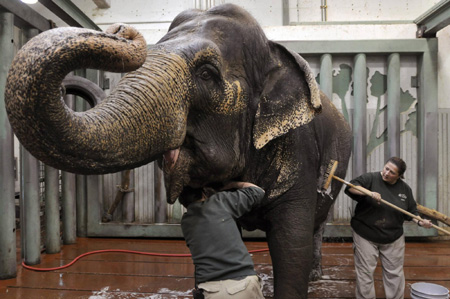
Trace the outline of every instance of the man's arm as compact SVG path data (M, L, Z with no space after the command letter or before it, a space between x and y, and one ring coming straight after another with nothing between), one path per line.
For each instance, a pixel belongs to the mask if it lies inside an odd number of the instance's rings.
M254 184L249 182L231 181L226 184L225 185L221 190L238 189L240 189L250 187L256 187L262 189L262 188Z
M246 182L233 181L226 183L221 192L217 193L217 195L221 202L226 208L233 216L233 217L238 218L260 205L261 202L264 197L265 191L260 187L252 183Z

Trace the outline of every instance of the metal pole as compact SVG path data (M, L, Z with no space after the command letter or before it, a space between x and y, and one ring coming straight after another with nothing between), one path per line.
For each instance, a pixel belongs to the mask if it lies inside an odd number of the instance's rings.
M289 0L282 0L282 25L284 26L288 26L290 23L289 6Z
M123 221L127 223L129 223L134 222L135 218L135 206L134 193L135 192L131 191L134 187L135 186L134 175L134 170L130 170L129 177L129 181L128 188L126 189L130 190L130 192L126 192L123 196L122 205L123 217ZM124 181L123 176L126 175L126 171L122 171L122 183Z
M45 242L46 248L46 252L49 254L56 253L60 252L61 248L61 232L60 223L59 180L59 170L58 170L46 165L45 168L45 200L46 238Z
M21 224L22 250L22 255L26 264L31 265L35 265L40 263L40 247L41 243L40 222L40 209L39 186L39 161L34 157L21 146L21 205L22 213Z
M388 94L387 97L387 127L388 139L387 150L385 156L385 161L389 158L393 156L400 156L400 57L399 53L394 53L389 55L388 60L387 89Z
M86 175L76 175L76 233L78 237L87 237L87 231L86 206L87 197L86 180ZM85 111L87 107L86 102L83 98L79 97L75 97L75 110L79 112ZM86 77L86 70L78 70L73 73L79 76Z
M0 11L0 106L0 159L1 163L0 172L0 209L1 213L0 222L0 279L6 279L16 277L16 252L15 199L14 164L13 135L6 113L4 101L4 97L6 81L8 70L14 55L14 45L12 42L14 39L14 15L8 12Z
M427 39L428 47L429 51L424 52L418 63L419 82L418 95L418 113L417 126L419 147L418 152L418 202L431 209L437 209L438 191L438 112L437 77L437 39Z
M72 244L76 243L76 175L72 173L62 171L62 202L63 244ZM67 104L69 108L73 109L74 105L74 96L68 94L65 98Z
M31 265L35 265L40 263L41 234L40 229L40 206L39 173L39 161L30 154L26 149L21 146L21 207L23 216L21 220L22 251L22 255L26 264ZM27 42L28 41L39 33L37 29L28 29L23 31Z
M321 11L321 20L322 22L326 22L327 20L327 0L321 0L321 7L320 5Z
M366 58L366 54L356 54L354 61L354 79L353 77L354 85L354 114L352 131L353 129L353 178L366 172L367 145L367 133L366 129L367 121L366 117L367 103L367 79Z

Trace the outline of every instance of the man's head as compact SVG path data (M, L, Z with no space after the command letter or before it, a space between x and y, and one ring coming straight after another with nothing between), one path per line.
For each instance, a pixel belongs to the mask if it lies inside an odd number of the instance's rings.
M209 197L215 193L217 192L212 188L204 187L206 188L197 188L195 189L191 187L187 186L186 186L181 193L178 199L181 204L186 208L192 203L196 201L203 200Z

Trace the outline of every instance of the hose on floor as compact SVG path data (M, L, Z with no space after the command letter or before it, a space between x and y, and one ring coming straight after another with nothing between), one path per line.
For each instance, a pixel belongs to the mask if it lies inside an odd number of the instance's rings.
M85 253L80 255L73 260L69 263L65 265L57 267L49 268L38 268L30 266L25 264L25 261L22 262L22 266L26 269L34 271L38 271L42 272L59 270L67 268L71 266L80 259L86 256L95 254L110 253L122 253L135 254L151 256L164 257L190 257L192 254L175 254L159 253L145 252L129 250L113 249L108 249L106 250L98 250ZM266 248L264 249L250 250L249 253L258 253L268 251L270 249Z

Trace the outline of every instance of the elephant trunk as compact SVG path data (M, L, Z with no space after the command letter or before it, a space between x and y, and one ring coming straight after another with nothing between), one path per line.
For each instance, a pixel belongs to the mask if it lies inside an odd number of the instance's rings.
M37 158L49 165L62 170L84 174L97 174L114 172L139 166L157 158L166 151L179 147L184 141L187 110L185 98L186 91L175 87L182 85L186 79L186 67L184 61L177 55L155 53L147 55L146 43L142 36L130 27L116 25L105 33L75 28L63 28L51 30L38 35L23 47L16 56L8 75L5 96L6 108L11 125L18 138L27 150ZM61 85L64 78L71 70L82 68L89 68L120 72L127 72L139 68L139 69L126 75L107 99L97 106L85 112L74 112L65 105L61 98Z

